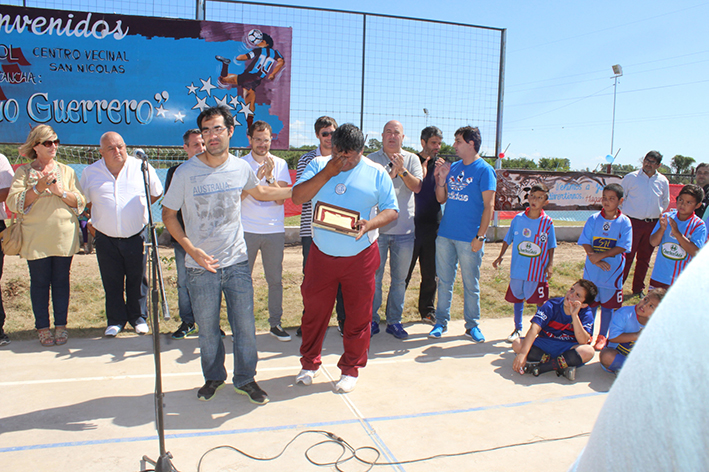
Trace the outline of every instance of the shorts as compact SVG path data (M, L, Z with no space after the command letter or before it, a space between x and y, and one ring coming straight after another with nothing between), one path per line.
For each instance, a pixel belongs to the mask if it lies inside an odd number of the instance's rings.
M252 90L259 86L262 80L261 76L257 74L246 73L238 74L238 85L248 89Z
M505 296L505 301L512 303L523 303L526 299L527 303L540 305L547 301L549 297L549 289L548 282L535 282L512 278L509 283L507 292Z
M648 291L653 289L656 288L670 289L670 285L659 282L652 279L651 279L649 283Z
M575 341L566 341L542 337L537 337L533 344L546 353L553 357L557 357L572 348L579 345L579 343Z
M621 289L598 287L598 294L594 302L589 305L594 308L600 305L604 308L613 309L617 309L622 307L623 299L623 293Z

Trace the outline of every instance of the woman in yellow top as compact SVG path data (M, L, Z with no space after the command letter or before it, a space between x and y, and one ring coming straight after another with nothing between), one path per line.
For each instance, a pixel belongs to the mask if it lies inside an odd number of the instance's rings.
M27 260L30 274L30 295L40 342L43 346L60 345L67 343L68 333L66 329L70 288L70 269L73 256L79 249L79 225L78 218L85 206L85 198L80 190L78 180L73 169L55 161L60 139L49 125L39 125L31 131L25 143L19 148L20 154L33 161L16 169L6 203L9 209L22 215L22 246L19 255ZM54 313L55 333L50 332L49 305L50 286Z

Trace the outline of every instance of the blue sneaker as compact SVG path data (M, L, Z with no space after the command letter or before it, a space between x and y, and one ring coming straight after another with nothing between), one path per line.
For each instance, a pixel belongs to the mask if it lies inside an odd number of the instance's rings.
M370 337L372 337L380 332L380 328L378 323L374 321L372 321L371 326Z
M469 330L466 330L465 335L467 337L478 343L480 343L485 342L485 338L478 326L477 326Z
M387 325L386 333L393 335L396 339L404 339L408 338L408 333L404 329L401 323L394 323L396 324Z
M430 338L439 339L441 338L443 333L447 332L447 326L444 326L440 324L436 323L431 331L429 332L428 337Z

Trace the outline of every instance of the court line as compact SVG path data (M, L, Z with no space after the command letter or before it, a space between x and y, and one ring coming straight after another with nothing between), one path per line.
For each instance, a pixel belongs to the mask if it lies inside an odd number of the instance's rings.
M213 431L166 434L166 439L184 439L215 436L221 436L290 430L320 429L330 426L360 424L364 421L369 427L374 437L380 438L371 427L370 423L388 421L470 413L497 409L516 408L536 404L552 403L568 401L597 396L606 395L608 392L590 392L586 393L545 399L484 406L461 409L426 412L414 414L367 418L361 417L353 419L325 422L286 425L254 428ZM154 441L158 439L157 435L126 438L114 438L95 440L40 444L9 447L0 447L0 453L71 447L91 446L96 445L150 441ZM385 444L379 439L377 443L386 448Z

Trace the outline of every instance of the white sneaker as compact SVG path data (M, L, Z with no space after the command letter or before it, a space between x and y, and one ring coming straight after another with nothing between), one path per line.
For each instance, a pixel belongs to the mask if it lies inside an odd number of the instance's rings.
M141 321L136 324L134 329L137 334L142 335L149 333L149 328L148 324L144 321Z
M305 386L310 386L312 383L314 378L319 374L319 370L310 370L302 369L296 377L295 382L297 384L299 383Z
M349 376L343 374L340 379L335 386L335 392L348 393L354 390L358 377Z
M521 334L520 331L515 329L508 337L505 342L512 343L517 339L520 338Z
M110 337L114 337L122 331L122 327L118 325L111 325L106 328L106 329L104 333L105 336Z

